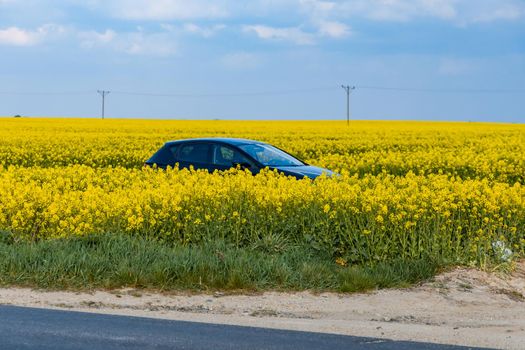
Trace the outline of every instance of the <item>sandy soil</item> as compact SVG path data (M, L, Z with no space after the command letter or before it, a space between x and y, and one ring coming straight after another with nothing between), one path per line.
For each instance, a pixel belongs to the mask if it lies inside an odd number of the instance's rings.
M50 292L16 288L0 289L0 304L63 309L91 312L238 325L310 331L362 336L508 349L525 349L525 261L518 264L511 276L468 269L458 269L437 276L433 281L408 289L382 290L364 294L345 295L332 293L313 294L308 292L294 293L283 293L271 292L255 295L224 295L220 293L204 295L159 294L137 290L123 290L108 292L97 291L92 293Z

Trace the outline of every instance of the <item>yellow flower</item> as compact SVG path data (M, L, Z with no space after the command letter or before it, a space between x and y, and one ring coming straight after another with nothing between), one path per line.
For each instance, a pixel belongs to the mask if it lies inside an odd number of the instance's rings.
M525 126L521 124L380 122L354 122L348 127L340 122L185 121L21 119L2 118L0 132L0 231L10 232L18 239L47 239L92 233L125 232L175 240L190 244L217 238L243 243L277 233L286 233L291 241L301 239L308 233L314 242L330 245L342 256L351 255L361 262L394 257L409 258L420 256L422 249L436 249L448 258L481 262L486 251L496 239L518 246L516 253L525 254L525 146L523 142ZM141 166L167 139L225 135L263 140L282 148L312 164L339 171L340 176L298 181L281 175L276 171L264 170L256 176L243 171L233 170L225 173L173 168L163 171Z
M343 259L345 258L339 257L338 257L335 262L339 265L345 267L348 265L347 260Z

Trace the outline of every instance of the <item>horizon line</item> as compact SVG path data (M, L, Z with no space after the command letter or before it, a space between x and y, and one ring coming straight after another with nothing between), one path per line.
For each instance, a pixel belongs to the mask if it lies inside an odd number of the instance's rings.
M95 120L119 120L142 121L186 121L219 122L217 121L238 122L336 122L347 123L347 119L278 119L274 118L270 119L259 118L249 119L208 118L158 118L126 117L106 117L102 119L101 117L58 116L12 116L0 115L0 119L61 119L80 120L84 119ZM427 123L467 123L490 124L512 124L525 125L525 121L489 121L485 120L481 121L477 120L461 120L429 119L408 119L397 118L393 119L351 119L349 123L356 122L404 122Z

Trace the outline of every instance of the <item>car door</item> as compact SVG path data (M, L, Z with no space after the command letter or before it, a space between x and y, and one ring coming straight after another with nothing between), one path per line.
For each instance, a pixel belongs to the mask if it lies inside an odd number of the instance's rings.
M211 163L211 155L212 147L211 143L207 142L193 142L189 143L185 143L177 147L177 154L176 158L180 168L190 168L191 165L195 169L207 169L213 172L213 167Z
M219 143L214 143L212 146L212 150L211 154L212 158L212 164L215 170L223 171L228 170L237 166L238 165L245 169L248 169L253 171L256 167L253 162L242 153L238 150L228 145Z

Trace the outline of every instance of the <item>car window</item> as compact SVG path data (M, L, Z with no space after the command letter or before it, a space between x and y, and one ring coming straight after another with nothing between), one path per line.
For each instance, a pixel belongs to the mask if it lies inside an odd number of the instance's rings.
M153 156L148 159L147 163L151 164L155 164L163 166L164 165L172 164L176 161L174 156L170 151L169 147L165 146L163 146L156 152L155 152Z
M230 147L223 145L218 144L214 146L212 161L214 165L227 166L231 166L235 164L247 163L252 164L243 154L236 150Z
M261 163L266 166L301 166L306 164L297 159L283 151L273 146L266 144L247 144L239 146L242 150Z
M176 157L177 155L178 145L171 145L169 148L169 149L171 153L174 158L178 158Z
M178 161L184 162L195 163L209 163L209 157L208 157L210 149L210 144L204 143L196 143L194 144L182 145L178 147Z

